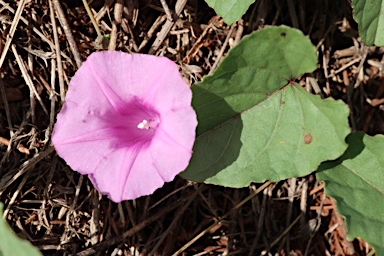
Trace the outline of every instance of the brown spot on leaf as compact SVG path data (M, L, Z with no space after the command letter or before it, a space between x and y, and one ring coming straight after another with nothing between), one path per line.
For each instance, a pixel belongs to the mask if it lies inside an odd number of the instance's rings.
M281 101L280 104L285 104L285 101Z
M304 135L304 143L306 144L310 144L311 143L313 138L311 134L309 133L308 133Z

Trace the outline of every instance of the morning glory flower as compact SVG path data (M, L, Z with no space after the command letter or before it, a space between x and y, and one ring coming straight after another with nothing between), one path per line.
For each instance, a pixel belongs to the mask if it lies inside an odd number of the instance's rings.
M95 188L115 202L132 199L151 194L165 183L171 181L188 166L191 157L197 123L196 115L191 105L192 92L180 76L177 65L167 58L141 54L130 54L113 51L104 51L91 54L71 80L64 105L57 118L52 137L52 141L59 156L63 158L72 169L89 177Z

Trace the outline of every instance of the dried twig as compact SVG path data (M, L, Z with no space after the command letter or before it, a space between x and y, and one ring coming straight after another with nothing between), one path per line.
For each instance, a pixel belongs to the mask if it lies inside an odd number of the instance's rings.
M324 204L326 196L325 192L324 194L323 192L322 198L319 209L317 211L316 221L315 225L312 229L307 244L304 254L305 256L308 255L309 249L309 247L313 238L315 234L318 230L320 228L321 222L321 214Z
M122 0L117 0L115 4L114 11L114 20L112 24L112 29L110 37L110 41L108 46L108 50L114 50L116 49L117 35L117 25L121 24L122 17L124 5L124 1Z
M144 228L149 224L157 220L180 205L181 203L179 200L166 208L162 209L162 211L156 213L146 219L127 231L122 234L124 235L117 236L109 240L106 240L97 245L93 247L80 252L74 255L75 256L83 256L94 255L94 254L103 250L110 247L110 246L123 242L126 238L131 236L138 232Z
M236 25L236 23L233 23L231 26L231 27L224 42L216 59L210 70L208 75L212 74L216 68L218 64L219 64L221 59L228 44L229 40L230 39Z
M65 92L63 74L63 69L61 57L61 52L60 47L57 30L56 21L54 13L54 9L53 7L52 0L49 0L50 14L50 18L52 23L52 27L55 45L56 58L57 62L58 74L59 81L60 93L61 103L64 103L65 99ZM52 88L50 97L52 98L54 95L54 84L52 84L52 79L51 82Z
M4 104L6 115L7 120L8 128L10 132L10 137L12 137L14 133L13 131L13 127L12 122L11 115L10 113L8 100L6 95L5 86L3 82L2 76L2 72L0 70L0 87L2 98Z
M9 32L7 36L7 40L3 49L2 52L0 59L0 68L1 68L5 59L5 57L11 44L17 26L21 17L21 14L24 8L26 1L27 0L21 0L18 7L14 17L14 19L11 25Z
M16 180L27 171L37 164L39 162L50 154L54 151L54 147L49 147L44 151L42 152L37 154L31 159L23 163L22 166L16 173L12 172L8 173L4 176L2 178L0 181L0 196L4 191L8 187Z
M267 186L263 191L263 197L262 204L260 208L260 211L258 215L258 220L256 230L256 234L252 244L252 246L248 255L250 256L255 255L255 253L256 247L263 231L263 226L265 221L266 207L268 195L268 191L269 189Z
M165 13L168 19L168 20L172 21L173 20L172 15L168 6L168 5L165 0L160 0L161 4L163 7Z
M14 55L22 73L24 79L30 90L31 94L31 104L33 104L33 96L37 98L44 112L48 115L49 115L47 110L43 102L34 85L33 84L32 80L26 69L23 61L18 53L16 48L15 45L12 45L11 48ZM32 119L34 119L34 112L32 112ZM32 111L34 111L33 107L31 106Z
M163 26L157 37L152 45L151 49L149 50L149 54L154 54L159 48L165 39L168 35L169 32L173 26L175 22L175 20L171 21L172 20L167 20ZM176 2L175 11L176 15L179 16L184 8L187 2L187 0L179 0Z
M29 173L31 172L27 172L27 173L23 178L19 184L16 190L13 194L4 212L3 218L6 219L9 211L16 200L22 188L25 184L28 178L29 178Z
M291 178L290 180L289 178L288 186L287 191L288 189L288 205L286 222L286 228L288 227L291 221L293 205L294 200L295 196L296 188L296 178ZM286 249L289 253L290 249L290 236L289 232L287 232L286 237Z
M54 48L54 45L52 43L46 36L33 26L32 29L43 41L47 43ZM14 13L15 12L13 8L10 7L8 3L6 3L2 0L0 0L0 2L4 7L5 8L12 13ZM20 17L20 19L25 25L30 26L29 22L23 17ZM65 57L68 59L69 59L66 55Z
M103 38L103 36L97 22L96 21L94 16L88 4L87 0L82 0L83 2L83 4L92 23L96 31L97 35L96 42L95 42L97 47L102 44Z
M243 205L267 187L268 185L272 183L268 181L262 185L255 191L244 199L239 203L232 208L220 218L216 219L212 225L211 225L201 232L187 243L181 248L173 254L172 255L172 256L176 256L183 252L200 238L207 233L219 223L233 212L240 208Z
M76 63L77 64L77 68L81 68L80 67L82 63L79 51L70 28L65 16L64 12L59 1L60 0L52 0L56 12L61 25L67 38L70 47Z
M181 207L180 206L181 209L175 213L175 217L174 215L172 222L168 227L166 231L165 231L152 249L152 251L148 254L151 255L155 255L158 249L162 243L167 237L174 227L178 222L182 215L184 214L188 207L193 201L198 194L199 192L200 194L202 190L206 188L204 185L202 185L197 189L197 193L194 193L185 204ZM167 255L167 254L168 253L164 254Z
M163 16L159 16L148 31L146 36L141 43L138 49L139 52L146 46L149 41L150 37L151 39L153 35L157 28L166 20L166 16L162 15Z
M299 214L285 230L268 246L272 247L276 245L292 228L301 218L302 217L302 213L300 214ZM261 255L265 255L266 254L268 250L266 248L261 254Z
M238 27L236 33L234 42L233 47L237 45L240 41L243 35L244 27L244 23L243 19L239 19L241 20L237 21Z
M29 150L22 145L20 145L16 148L20 151L19 152L29 155L27 154L30 154ZM10 145L10 141L7 139L0 136L0 143L4 144L4 145L8 146Z
M197 53L202 45L203 40L204 38L207 34L209 30L219 23L220 19L221 19L220 16L215 16L215 17L211 19L209 23L204 29L200 36L197 39L192 47L188 52L186 56L182 59L185 64L189 64L191 60Z

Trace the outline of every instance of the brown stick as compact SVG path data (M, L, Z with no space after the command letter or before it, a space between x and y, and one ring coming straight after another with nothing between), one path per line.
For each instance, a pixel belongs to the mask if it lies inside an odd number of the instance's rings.
M19 145L17 148L19 151L20 152L28 155L30 154L29 150L22 145ZM4 144L5 146L9 146L10 142L8 139L1 137L0 138L0 143Z
M55 48L57 64L59 83L60 93L61 103L63 104L65 100L65 92L63 74L63 68L61 58L61 52L60 47L57 30L56 21L54 14L54 9L51 0L49 0L50 14L50 15L54 37ZM53 97L53 95L50 96Z
M82 63L80 56L80 54L69 25L65 17L65 15L61 6L59 0L53 0L53 4L59 20L62 27L66 36L73 55L78 68L80 68L80 67Z
M16 12L15 15L13 22L12 22L10 30L8 35L7 36L7 40L3 49L0 59L0 68L1 68L4 61L7 53L12 41L14 33L15 33L18 23L21 18L21 14L24 8L26 1L24 0L20 1L20 2Z
M118 26L116 25L121 24L122 17L124 5L124 1L122 0L117 0L114 7L114 20L112 24L112 29L110 37L110 41L108 46L108 50L114 50L116 49L117 35Z
M159 48L169 33L169 32L173 26L176 20L174 18L172 21L167 19L167 20L159 33L158 37L155 40L150 50L149 49L149 54L154 54ZM178 17L180 15L186 4L187 0L178 0L176 3L175 9L176 15L174 15Z

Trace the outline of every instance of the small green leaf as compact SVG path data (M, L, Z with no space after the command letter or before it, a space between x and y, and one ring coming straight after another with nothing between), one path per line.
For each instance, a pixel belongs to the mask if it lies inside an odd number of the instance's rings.
M199 84L192 87L194 95L192 103L197 113L199 123L197 131L198 135L195 143L193 155L189 167L180 175L188 179L232 187L246 187L250 182L275 181L291 177L303 176L317 169L321 162L339 157L345 150L347 146L344 140L350 131L347 119L349 112L347 106L342 102L331 99L323 100L318 96L309 94L300 86L290 81L305 72L309 72L316 68L317 59L314 46L310 42L300 31L283 26L281 27L269 27L255 33L241 41L238 46L232 50L212 76L206 78Z
M23 240L16 236L12 230L11 230L6 222L3 218L3 206L0 202L0 254L5 256L9 255L26 256L38 256L42 255L38 249L33 246L27 241Z
M345 217L348 234L348 238L360 237L366 241L375 248L377 255L384 255L384 159L383 155L384 143L384 136L380 135L372 137L360 132L349 135L347 139L349 147L342 157L337 161L325 163L321 165L317 174L317 179L325 181L325 190L327 195L331 196L336 200L339 213Z
M256 0L225 0L227 1L219 0L206 0L207 4L212 8L213 8L218 15L222 16L224 20L227 24L231 24L236 21L240 19L245 13L248 10L249 6Z
M359 28L359 32L362 38L363 42L367 45L371 45L384 46L384 17L383 13L384 9L384 0L377 0L373 1L369 0L352 0L353 12L354 18L358 24Z

